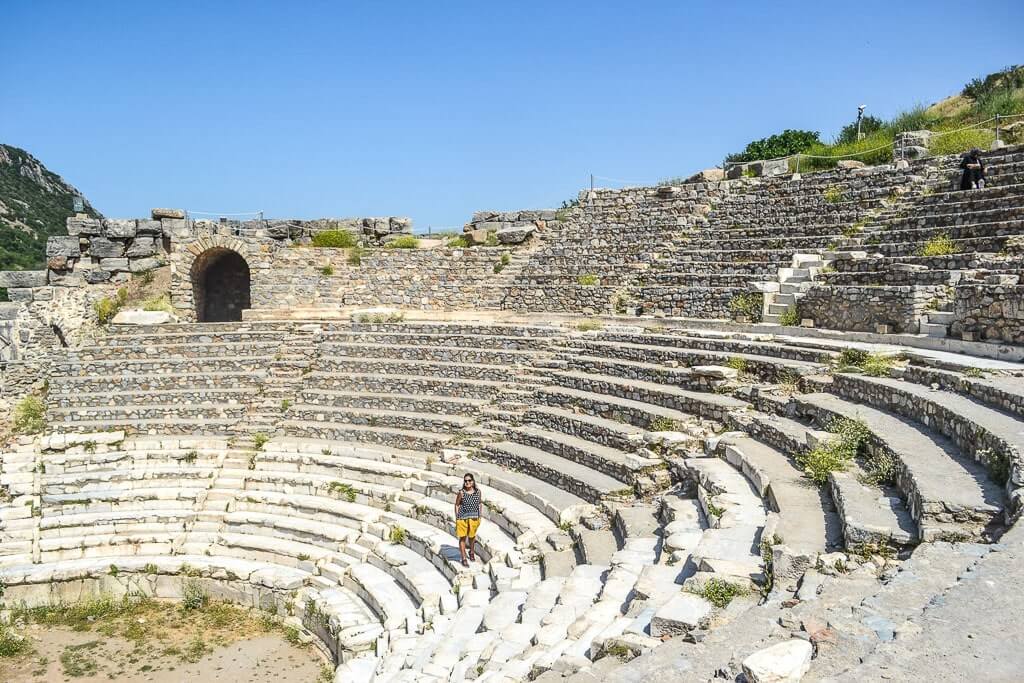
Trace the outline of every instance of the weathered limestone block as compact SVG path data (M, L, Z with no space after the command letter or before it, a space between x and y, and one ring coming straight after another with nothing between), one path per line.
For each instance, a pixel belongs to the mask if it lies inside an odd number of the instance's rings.
M190 236L190 231L186 221L182 219L167 218L163 218L161 222L163 234L168 237L180 239L186 238Z
M68 218L66 222L67 231L69 235L75 235L98 236L102 234L102 223L99 219L85 218Z
M157 236L162 233L162 223L158 220L147 220L141 219L137 221L136 235L148 235Z
M101 268L96 268L85 271L84 276L85 281L91 284L96 284L107 281L111 278L112 272Z
M656 638L666 635L679 635L701 627L706 626L713 609L712 604L697 595L681 592L668 602L659 608L651 621L650 630L652 636Z
M32 271L0 271L0 287L11 288L25 288L46 286L47 282L47 271L43 270L34 270Z
M95 237L90 240L89 252L91 256L98 258L119 257L123 257L125 252L125 243L120 241L114 241L104 237Z
M99 261L100 268L112 272L110 273L128 271L129 261L127 258L104 258Z
M156 246L154 238L150 236L138 236L131 243L126 252L126 256L130 258L140 258L154 255L156 252Z
M46 252L47 257L56 256L61 256L69 258L76 258L81 256L79 237L75 236L52 236L47 239Z
M125 239L135 237L138 223L133 219L106 219L104 222L104 235L109 238L116 239Z
M138 325L150 325L170 323L176 320L174 316L168 312L162 311L124 310L117 313L113 319L113 324Z
M166 208L155 208L151 210L151 216L154 220L167 219L184 219L185 215L184 211L180 209Z

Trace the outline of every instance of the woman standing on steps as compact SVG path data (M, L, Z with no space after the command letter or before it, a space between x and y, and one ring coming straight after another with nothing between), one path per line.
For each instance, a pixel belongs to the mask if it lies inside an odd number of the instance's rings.
M456 525L456 534L459 539L459 546L462 565L468 567L467 554L467 538L469 547L468 554L469 560L475 561L475 537L480 523L481 509L481 493L472 474L465 474L462 488L457 495L455 503Z

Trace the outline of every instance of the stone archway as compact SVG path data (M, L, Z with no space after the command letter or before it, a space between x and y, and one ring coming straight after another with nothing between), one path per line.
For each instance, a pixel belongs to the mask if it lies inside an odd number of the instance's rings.
M251 307L251 278L249 265L242 255L231 249L219 246L205 250L194 259L190 271L195 316L196 322L222 322L242 320L242 311Z

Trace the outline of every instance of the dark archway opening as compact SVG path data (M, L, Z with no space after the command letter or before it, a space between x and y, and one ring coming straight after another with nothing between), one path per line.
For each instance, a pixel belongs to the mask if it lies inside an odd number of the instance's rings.
M215 248L206 251L197 257L192 267L191 275L197 322L210 322L241 321L242 311L251 307L250 290L250 269L243 257L236 252L223 248Z

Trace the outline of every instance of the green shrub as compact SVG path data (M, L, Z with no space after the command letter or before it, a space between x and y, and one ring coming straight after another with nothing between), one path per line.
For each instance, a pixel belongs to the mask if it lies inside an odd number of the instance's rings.
M843 200L844 196L842 189L836 186L830 186L822 193L825 201L833 204L841 202Z
M594 274L584 274L577 277L577 283L582 286L589 287L598 285L600 280L598 276Z
M498 262L493 265L492 271L496 274L500 273L504 269L504 265L502 263Z
M733 356L726 361L724 365L735 370L740 373L746 373L748 370L748 360L738 356Z
M860 131L863 136L868 136L882 129L885 125L884 121L876 117L869 115L865 115L861 120L860 127ZM850 144L858 141L857 133L858 127L856 120L842 128L836 140L836 144Z
M726 161L733 162L744 162L777 158L808 150L813 145L820 142L819 138L820 133L816 131L787 129L780 133L750 142L742 152L729 155Z
M500 261L502 265L508 265L510 262L511 258L510 254L506 253L505 253L501 255Z
M921 256L942 256L956 253L956 246L952 239L945 233L936 236L930 239L919 249L918 254Z
M797 464L803 469L806 476L816 483L821 484L825 483L831 471L844 471L858 454L871 434L863 421L847 418L837 418L831 422L828 428L835 436L827 441L819 444L813 449L807 452L798 454L796 458Z
M450 248L468 248L472 246L470 241L464 236L459 236L449 239L446 246Z
M315 233L312 237L312 244L315 247L328 248L351 248L357 246L357 240L354 234L346 230L328 230Z
M579 331L595 331L603 329L603 322L596 320L584 320L575 324L575 329Z
M109 323L124 306L128 300L128 293L127 289L122 287L118 289L114 297L106 297L94 302L94 309L100 324L105 325Z
M799 326L801 321L800 316L796 308L789 308L779 316L779 324L783 326Z
M959 154L974 148L987 149L991 146L995 139L995 134L993 130L981 129L966 129L953 132L937 134L931 138L928 149L930 154L934 155Z
M841 351L836 362L839 367L855 366L860 367L866 361L869 356L869 352L861 349L851 348L846 348Z
M892 145L895 133L889 128L884 128L864 137L861 141L830 145L819 143L804 151L808 156L800 156L798 168L802 171L813 171L834 168L841 158L851 158L872 165L892 162L893 156ZM790 159L790 170L796 170L797 166L796 159Z
M261 432L257 432L252 436L252 440L254 445L257 450L260 450L269 442L270 438L266 433Z
M676 420L663 416L659 416L652 420L649 427L651 431L661 432L664 431L680 431L681 425Z
M728 310L732 313L734 317L744 316L753 322L760 322L762 318L763 307L764 303L763 294L756 292L748 292L735 295L730 300L727 305Z
M346 259L346 261L349 265L358 266L361 264L361 259L364 251L362 247L357 245L349 249Z
M324 276L329 277L333 275L335 271L332 266L328 264L320 268L320 273Z
M354 487L350 484L338 481L333 481L328 486L328 490L345 498L349 502L355 502L357 493Z
M168 294L164 293L156 297L150 298L142 303L142 309L145 311L161 311L174 314L174 309L172 305Z
M41 433L45 427L45 405L40 398L33 396L27 396L16 404L13 415L13 429L16 434L26 435Z
M0 658L15 657L28 653L32 650L31 641L26 637L15 632L7 625L0 623Z
M1019 88L1024 88L1024 66L1013 65L987 75L984 79L975 78L965 85L961 94L972 99L977 100L984 98L993 94Z
M699 595L718 608L724 608L737 596L744 595L748 592L746 588L742 586L722 579L714 578L710 578L701 586L699 590L693 590L695 594Z
M499 245L499 242L495 231L488 231L484 244L484 246L491 247L495 247Z
M411 235L402 235L387 242L384 246L388 249L414 249L419 247L419 239Z
M389 538L391 543L398 544L404 543L406 536L406 531L400 525L396 525L391 528Z
M183 611L193 611L201 609L207 605L208 601L208 596L200 583L192 578L184 582L182 590L182 597L181 606Z

